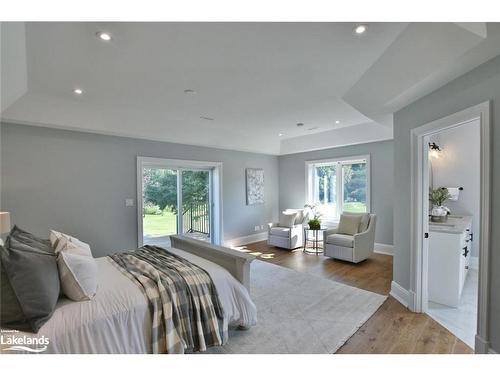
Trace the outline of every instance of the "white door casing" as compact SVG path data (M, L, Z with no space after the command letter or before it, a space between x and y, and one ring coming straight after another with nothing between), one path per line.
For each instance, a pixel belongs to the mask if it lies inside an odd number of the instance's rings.
M424 233L428 232L428 221L425 214L428 208L427 191L425 191L426 176L428 146L425 141L430 135L439 131L456 127L473 120L479 120L481 137L481 204L479 246L479 280L478 303L478 319L475 349L477 353L487 353L489 348L488 325L489 290L489 275L490 203L491 186L490 185L491 173L490 102L488 101L413 129L411 133L411 201L411 222L410 295L409 307L412 311L421 312L426 310L425 302L427 298L427 262L428 242L424 237Z

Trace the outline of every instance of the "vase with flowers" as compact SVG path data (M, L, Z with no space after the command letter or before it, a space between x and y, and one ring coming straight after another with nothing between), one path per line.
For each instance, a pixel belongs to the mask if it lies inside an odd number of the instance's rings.
M310 210L310 218L312 214L312 218L308 219L308 223L309 229L313 230L317 230L321 229L321 217L322 215L318 208L319 207L315 204L306 204L304 207Z
M452 196L449 193L447 188L441 187L430 191L429 198L430 201L433 206L431 212L431 222L447 222L447 217L450 211L447 207L443 206L444 202Z

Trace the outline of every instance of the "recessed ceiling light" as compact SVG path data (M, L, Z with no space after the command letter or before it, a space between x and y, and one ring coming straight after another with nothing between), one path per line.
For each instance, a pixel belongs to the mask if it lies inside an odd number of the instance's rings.
M78 88L74 88L76 89L73 89L73 93L77 95L79 95L83 94L83 90Z
M337 120L336 119L335 124L339 124L340 122L341 121Z
M367 28L367 26L362 24L363 25L357 25L354 30L354 33L358 35L364 34L366 32Z
M285 134L282 133L279 133L278 136L281 137Z
M298 127L300 127L305 126L303 125L305 124L300 122L295 125Z
M96 34L98 38L104 41L110 41L112 39L111 35L105 32L97 32Z
M214 121L215 119L211 117L205 116L200 116L200 120L201 119L209 121Z
M185 89L184 92L186 94L196 94L196 91L192 89Z

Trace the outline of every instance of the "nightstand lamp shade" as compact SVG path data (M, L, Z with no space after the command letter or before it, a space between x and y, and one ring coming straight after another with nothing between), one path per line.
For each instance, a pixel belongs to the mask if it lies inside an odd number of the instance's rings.
M5 234L10 232L11 228L10 217L10 213L8 212L0 212L0 235Z

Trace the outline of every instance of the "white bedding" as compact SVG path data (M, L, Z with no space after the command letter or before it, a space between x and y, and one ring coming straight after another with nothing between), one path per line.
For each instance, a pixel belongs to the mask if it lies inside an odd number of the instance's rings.
M97 258L99 285L95 296L91 301L75 302L65 299L60 300L52 317L40 330L37 334L25 334L20 331L18 335L39 337L43 335L50 340L47 351L49 353L151 353L151 318L147 300L140 289L105 258ZM179 249L169 248L171 252L179 255L207 271L215 284L224 312L224 324L228 326L242 326L249 327L256 324L256 308L247 291L227 270L214 263Z

